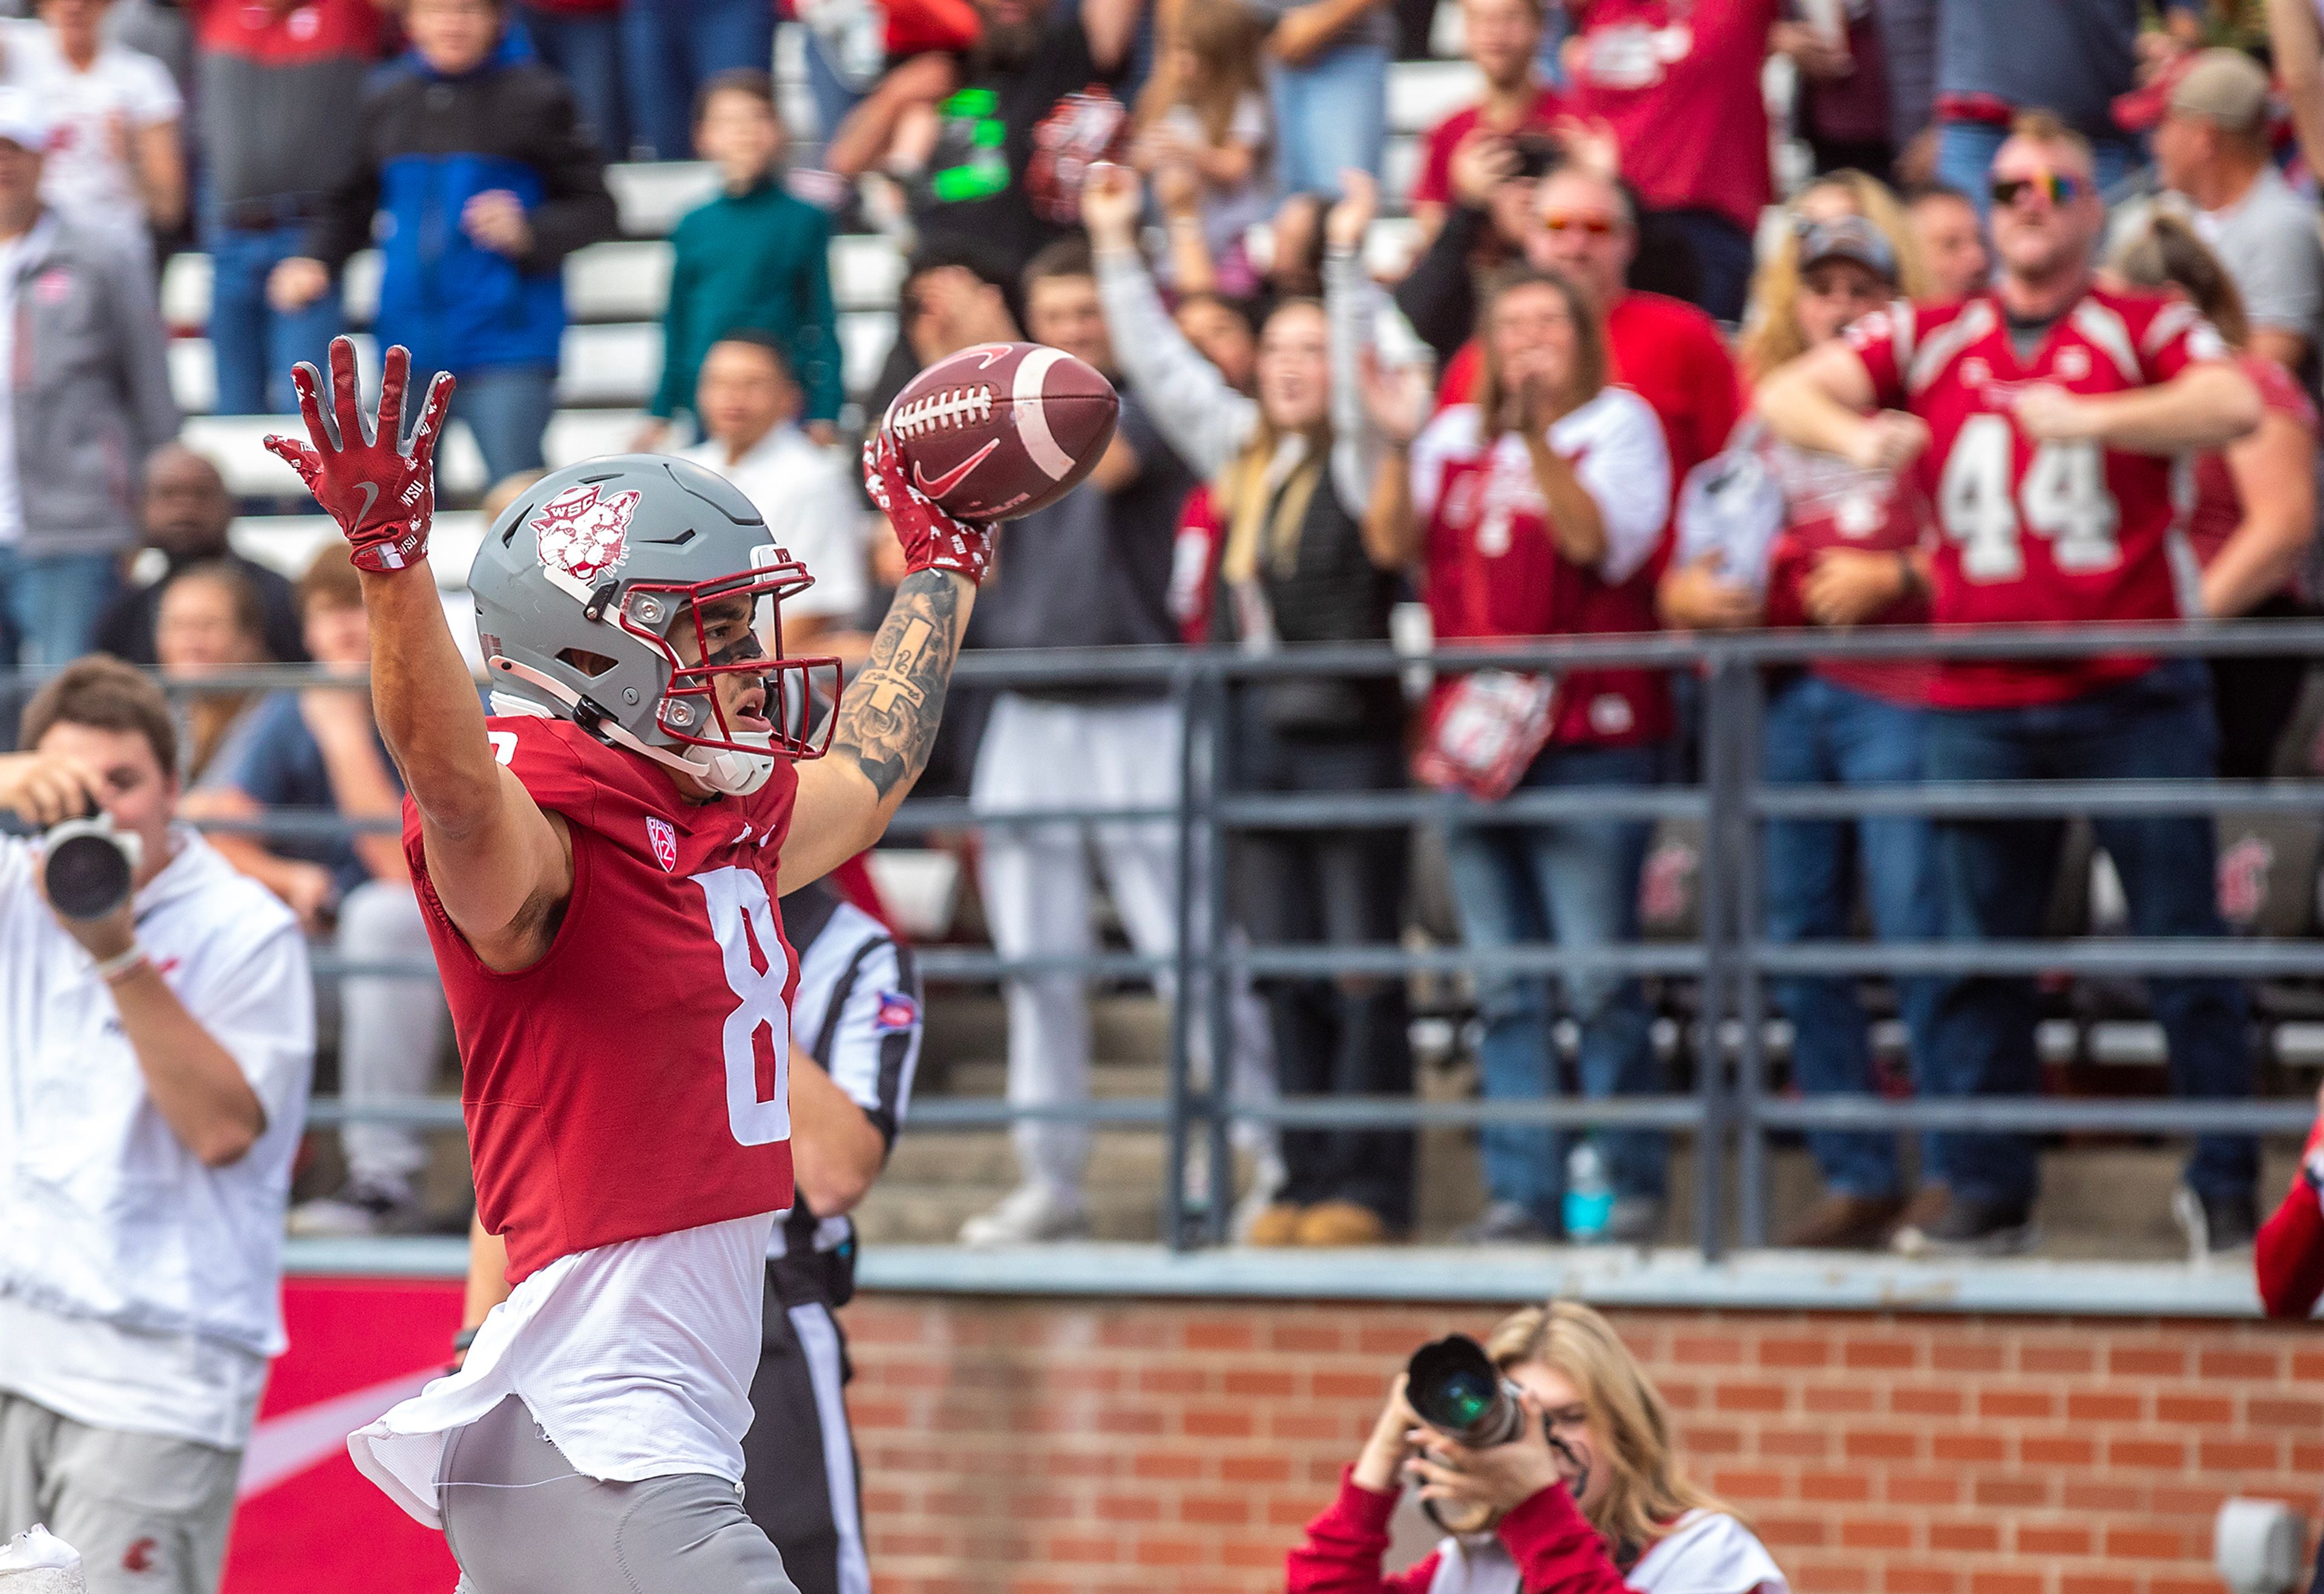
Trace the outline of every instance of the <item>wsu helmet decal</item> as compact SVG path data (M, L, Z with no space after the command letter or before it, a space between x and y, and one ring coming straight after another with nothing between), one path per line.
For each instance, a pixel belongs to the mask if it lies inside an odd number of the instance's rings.
M604 497L597 484L579 484L566 489L546 502L528 524L535 531L541 564L589 585L620 567L626 557L629 526L641 498L634 489Z

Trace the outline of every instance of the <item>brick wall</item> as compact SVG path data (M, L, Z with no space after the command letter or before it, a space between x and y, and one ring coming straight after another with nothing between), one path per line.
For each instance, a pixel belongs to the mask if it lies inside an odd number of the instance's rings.
M1678 1412L1685 1458L1711 1487L1747 1512L1803 1594L2219 1594L2209 1563L2212 1515L2229 1494L2279 1497L2310 1512L2324 1478L2324 1335L2301 1328L2241 1322L1638 1311L1610 1314ZM1482 1334L1499 1308L1000 1299L868 1295L846 1311L872 1552L881 1594L951 1591L1263 1590L1280 1588L1283 1554L1361 1445L1393 1373L1417 1342L1455 1329Z

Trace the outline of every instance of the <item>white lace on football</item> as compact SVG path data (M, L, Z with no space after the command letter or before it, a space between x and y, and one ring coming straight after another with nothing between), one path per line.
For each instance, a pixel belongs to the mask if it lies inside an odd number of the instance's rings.
M980 384L970 387L944 390L923 396L901 406L889 421L892 434L902 438L911 438L934 430L949 429L966 424L990 421L994 396L992 388Z

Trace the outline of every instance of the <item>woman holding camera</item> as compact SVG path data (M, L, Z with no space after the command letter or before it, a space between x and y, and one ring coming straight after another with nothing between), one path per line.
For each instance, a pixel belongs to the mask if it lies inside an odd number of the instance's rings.
M1787 1594L1788 1583L1763 1545L1731 1511L1684 1477L1671 1452L1672 1420L1659 1394L1601 1314L1578 1303L1558 1301L1517 1312L1496 1328L1485 1349L1523 1403L1528 1419L1514 1442L1472 1450L1425 1426L1407 1401L1401 1376L1362 1453L1343 1479L1338 1499L1309 1525L1306 1541L1287 1558L1288 1594ZM1448 1536L1433 1554L1404 1572L1384 1575L1380 1565L1399 1488L1408 1480Z

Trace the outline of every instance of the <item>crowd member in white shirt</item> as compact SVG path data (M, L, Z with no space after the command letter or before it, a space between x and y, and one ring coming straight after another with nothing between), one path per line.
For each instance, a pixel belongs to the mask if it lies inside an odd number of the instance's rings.
M130 666L97 657L73 663L34 696L23 722L27 752L0 757L0 804L36 829L100 809L139 850L130 900L104 918L70 920L48 906L40 843L0 836L0 1540L42 1520L83 1554L90 1594L208 1594L218 1586L240 1460L271 1359L285 1345L279 1307L280 1247L292 1157L301 1132L313 1042L313 1000L305 944L291 912L176 821L175 732L159 688Z
M784 652L838 653L854 664L868 653L869 635L856 635L853 621L865 604L869 587L868 513L851 477L851 456L816 445L798 424L804 402L780 344L772 334L747 330L730 333L707 350L698 376L695 411L706 438L679 456L714 471L736 485L760 511L776 540L815 576L815 586L781 604ZM841 635L856 636L853 652Z
M64 221L122 243L151 263L151 229L167 231L183 220L187 199L186 167L180 133L183 100L161 62L105 38L103 24L113 0L38 0L37 19L0 23L0 69L8 82L32 94L53 122L42 197Z

